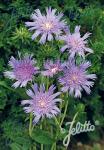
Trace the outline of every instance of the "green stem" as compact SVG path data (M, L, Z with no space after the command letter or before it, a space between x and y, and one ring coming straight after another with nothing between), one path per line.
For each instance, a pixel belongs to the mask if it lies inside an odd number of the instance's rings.
M37 150L36 145L37 144L34 144L33 149L33 150Z
M51 148L51 150L56 150L56 142L54 143L53 144Z
M50 132L51 132L51 136L53 136L53 127L51 125Z
M43 144L41 144L41 150L43 150L44 146L43 148Z
M44 76L41 76L41 84L45 83L44 82Z
M30 117L29 130L29 135L31 138L32 134L32 133L34 126L32 123L33 118L33 114L31 113L30 112ZM34 147L30 147L30 149L28 150L32 150L33 148ZM35 144L34 149L35 150L36 150L36 146Z
M43 144L41 144L41 150L45 149L44 148ZM42 123L40 126L40 129L42 129Z
M60 108L61 113L62 112L63 102L61 102L59 106ZM61 99L63 99L63 92L60 96ZM61 116L60 114L59 121L60 123L61 120Z
M57 140L58 132L59 131L60 132L61 131L61 127L59 122L58 121L56 117L54 117L56 125L60 128L57 130L55 139ZM51 150L56 150L56 142L54 142L51 148Z
M64 112L62 119L60 123L60 125L61 127L63 123L67 112L68 104L68 100L67 98L66 101ZM68 93L67 91L66 96L68 98Z
M56 117L54 117L55 121L58 126L61 132L61 126Z
M32 133L33 128L32 123L33 114L31 112L30 115L30 119L29 128L29 132L30 138Z
M63 123L65 118L68 106L68 99L66 102L64 113L61 121L60 125L61 127Z
M54 150L56 150L56 142L54 145Z
M49 82L49 78L47 76L46 81L46 89L48 92Z
M68 99L67 99L64 112L61 122L58 122L57 118L55 117L54 116L55 121L58 126L61 132L61 127L65 118L68 106ZM51 150L56 150L56 143L57 142L53 143ZM58 133L57 131L56 134L56 138L57 140ZM67 93L67 98L68 96L68 91ZM62 107L62 106L61 105L61 107Z
M61 128L59 123L56 117L54 117L56 125L59 127L59 128L61 132ZM55 141L52 145L51 150L56 150L56 143ZM55 139L57 140L58 133L58 129L56 132L56 136Z

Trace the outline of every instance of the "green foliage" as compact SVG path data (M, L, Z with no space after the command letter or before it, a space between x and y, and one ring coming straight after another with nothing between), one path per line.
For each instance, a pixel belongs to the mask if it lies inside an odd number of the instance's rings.
M99 25L100 21L102 18L102 10L100 8L92 7L88 7L83 10L82 11L80 18L80 24L84 27L86 28L87 26L87 30L90 31L91 31Z
M55 140L53 139L51 139L53 138L49 136L51 135L47 132L38 128L36 128L32 134L32 139L41 144L44 144L48 145L53 144Z
M4 109L4 108L6 105L7 98L6 91L5 89L1 88L0 89L0 108L1 110Z

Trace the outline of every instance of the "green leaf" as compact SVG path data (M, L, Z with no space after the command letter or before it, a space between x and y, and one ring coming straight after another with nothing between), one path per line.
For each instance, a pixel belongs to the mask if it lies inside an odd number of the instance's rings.
M29 138L25 137L15 137L14 141L19 144L24 146L25 144L26 146L27 147L29 148L31 144L31 142Z
M40 129L37 129L33 131L32 135L32 139L39 143L49 145L54 143L54 139L52 139L49 133Z
M8 86L7 85L5 81L0 81L0 86L2 86L14 92L14 90Z
M22 150L22 149L21 145L20 145L16 143L13 143L9 146L11 146L11 150Z

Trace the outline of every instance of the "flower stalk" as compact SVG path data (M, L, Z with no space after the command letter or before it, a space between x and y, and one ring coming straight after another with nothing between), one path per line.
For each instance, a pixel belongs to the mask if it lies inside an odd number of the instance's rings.
M30 137L31 137L33 129L32 121L33 117L33 115L34 114L30 113L30 118L29 129L29 133Z

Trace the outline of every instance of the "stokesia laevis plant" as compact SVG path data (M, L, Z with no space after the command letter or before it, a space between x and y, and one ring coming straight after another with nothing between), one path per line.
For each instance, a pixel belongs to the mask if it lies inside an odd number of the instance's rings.
M26 55L22 58L16 59L12 56L9 62L9 66L12 68L11 71L5 71L5 76L11 79L17 81L12 85L16 88L20 86L21 87L26 87L28 82L30 82L32 88L26 91L27 94L30 98L26 100L22 100L21 104L23 105L23 108L26 113L30 114L29 132L30 138L35 125L39 126L38 125L39 121L41 126L46 127L41 120L47 118L54 118L56 124L60 129L56 129L55 135L54 135L53 131L53 127L48 131L52 130L52 136L55 136L55 143L52 146L52 150L56 150L56 145L58 134L61 131L61 126L63 123L67 113L69 95L76 97L82 97L82 91L85 90L87 94L90 94L91 90L90 88L92 87L96 78L96 74L89 74L87 69L92 65L89 61L82 61L85 57L86 52L92 53L93 51L87 47L87 39L91 33L87 33L81 38L80 30L80 26L75 26L75 33L70 33L68 26L64 20L62 20L63 14L61 13L57 13L57 10L50 7L46 9L46 14L42 14L39 9L36 9L32 16L31 15L32 22L27 22L25 23L29 30L34 32L32 36L32 40L39 39L39 43L43 44L47 41L50 41L54 39L61 40L64 42L64 46L61 48L61 52L64 52L66 49L69 53L69 58L68 62L61 63L61 58L57 59L54 61L48 59L44 64L41 72L36 65L36 61L34 61L32 55ZM39 78L42 77L41 80L42 83L40 85L36 84L32 85L32 83L40 81L35 79L35 82L33 77L39 72ZM58 80L60 84L58 87L58 83L56 83L57 87L54 85L49 86L52 82L57 82L56 78L59 76L58 72L62 73ZM79 56L80 61L79 65L76 65L76 58L78 58L74 56ZM64 102L61 100L65 97L66 98ZM63 110L63 114L61 116L61 109ZM41 143L41 150L44 148ZM60 114L59 118L55 117ZM61 84L61 92L60 92L60 86ZM52 80L52 76L54 80ZM44 47L44 45L41 46ZM53 76L56 75L58 76ZM46 84L46 89L45 87ZM66 91L66 96L65 94Z
M22 105L29 105L25 107L24 108L24 109L26 113L30 113L32 112L34 116L34 118L33 122L36 124L40 119L45 117L50 118L54 117L60 113L60 109L57 106L57 102L61 102L62 100L60 98L56 98L62 93L60 92L53 93L55 92L53 91L57 88L54 85L50 86L50 87L47 92L45 89L45 88L44 84L40 85L40 86L39 88L37 84L35 84L32 86L32 90L27 90L27 95L31 97L31 99L29 100L24 100L22 101Z
M41 73L43 76L52 77L58 73L63 70L64 66L65 65L61 63L60 60L57 60L53 62L52 60L47 60L44 64L44 71L41 72Z
M83 57L84 59L85 55L85 52L92 53L93 53L93 50L87 47L87 40L86 40L90 35L92 33L87 33L82 37L81 38L80 30L80 26L76 26L75 29L74 33L70 33L70 30L66 35L60 36L60 38L63 42L64 40L64 46L60 49L62 53L63 52L66 50L69 52L71 58L73 58L76 54Z
M81 93L83 89L85 90L87 94L90 94L91 90L90 91L90 87L92 87L94 83L95 82L91 81L96 79L96 75L94 74L88 74L87 69L91 66L90 62L86 61L88 62L81 63L78 67L75 63L74 60L69 60L69 61L63 71L63 76L59 78L59 81L62 86L63 84L62 91L65 92L69 91L70 96L71 95L74 95L76 97L80 97L81 99Z
M28 82L33 80L33 76L39 72L39 70L38 72L39 68L33 65L37 64L36 63L36 62L32 57L34 56L30 55L25 55L24 57L19 59L15 59L13 56L10 58L9 65L12 69L11 71L6 71L5 70L4 75L7 77L11 79L16 80L16 81L12 86L16 88L19 86L21 87L25 87L26 86Z
M35 32L32 36L32 40L33 40L39 36L40 36L40 38L39 43L43 44L47 41L49 41L53 40L54 35L56 37L57 37L61 34L64 29L66 25L66 24L65 20L62 20L63 14L61 13L57 13L56 15L56 11L58 10L54 9L51 9L51 7L47 8L46 9L46 13L45 15L41 13L39 9L36 9L34 13L32 14L31 19L34 21L32 22L28 22L24 23L26 24L26 26L30 27L29 29L30 31L35 30Z

